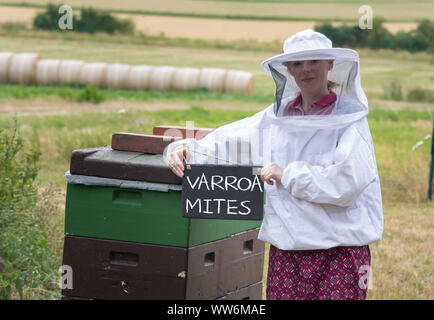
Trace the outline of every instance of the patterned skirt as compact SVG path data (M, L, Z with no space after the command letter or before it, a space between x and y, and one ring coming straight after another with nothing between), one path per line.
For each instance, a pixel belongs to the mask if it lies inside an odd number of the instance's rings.
M370 262L370 250L368 245L357 247L337 247L324 250L306 250L284 251L270 245L269 262L266 293L268 300L366 300Z

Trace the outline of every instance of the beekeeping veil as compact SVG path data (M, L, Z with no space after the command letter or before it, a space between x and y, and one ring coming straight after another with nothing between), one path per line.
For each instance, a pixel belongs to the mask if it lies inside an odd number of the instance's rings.
M237 163L266 164L271 157L263 158L267 148L277 148L275 140L278 140L283 148L291 149L295 140L308 142L315 132L322 129L339 129L365 117L368 112L368 105L366 96L361 86L359 60L357 52L351 49L333 48L332 43L327 37L320 33L308 29L297 33L286 40L283 47L283 53L268 59L262 62L262 68L275 80L276 86L274 103L264 110L252 116L221 127L201 141L188 142L189 147L199 151L203 154L208 153L214 154L213 159L225 157ZM337 98L331 114L325 115L283 116L283 109L301 93L294 78L288 71L285 63L289 61L302 61L304 60L333 60L333 69L328 72L328 79L338 84L333 90ZM249 151L240 150L239 144L243 142L248 145ZM249 161L239 160L243 154L248 156ZM229 146L233 141L237 141L238 148ZM207 160L196 158L199 162L210 162L211 158ZM287 161L297 160L296 156ZM304 136L299 134L305 132Z
M294 100L300 92L300 88L297 85L294 78L288 71L285 63L291 61L316 60L334 60L334 66L328 75L328 80L335 82L339 85L333 90L337 96L337 100L331 115L287 117L283 122L290 126L301 127L328 127L336 125L341 126L367 115L368 106L366 97L361 87L359 68L359 58L357 52L351 49L337 48L332 48L332 43L327 37L320 33L307 29L296 34L287 39L284 43L283 49L284 53L273 57L262 62L262 67L268 74L272 76L276 84L275 100L273 106L274 115L277 117L281 116L284 109L290 101Z

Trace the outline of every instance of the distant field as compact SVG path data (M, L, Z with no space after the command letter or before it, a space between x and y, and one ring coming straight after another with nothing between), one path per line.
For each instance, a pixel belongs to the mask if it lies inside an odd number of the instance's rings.
M318 22L312 21L274 21L242 20L190 17L181 17L116 13L117 17L128 18L134 21L137 30L146 35L150 35L157 36L162 34L167 37L181 37L193 39L218 40L227 40L231 41L243 39L245 40L252 39L259 41L282 41L288 38L290 35L307 28L313 29ZM44 9L20 7L3 7L0 7L0 23L21 21L26 23L29 29L32 25L33 17ZM388 22L383 25L393 33L400 31L408 31L417 28L417 23L413 22ZM354 25L358 22L354 20ZM336 22L335 25L341 24Z
M136 25L136 29L141 31L147 35L158 35L163 34L168 37L183 37L195 39L199 39L214 40L219 39L232 41L242 39L253 39L257 41L283 41L296 32L306 29L313 29L318 22L310 21L266 21L244 20L234 20L207 18L200 18L178 17L140 15L122 14L118 14L119 17L132 19ZM417 28L417 23L411 22L390 22L383 25L393 33L400 31L409 31ZM333 25L338 25L342 23L337 22Z
M353 0L349 1L340 0L334 1L321 0L317 1L282 1L274 2L252 1L209 1L187 0L126 0L122 1L110 0L100 0L91 2L92 7L121 11L136 11L159 13L230 16L240 16L248 18L262 17L267 18L277 18L300 19L310 21L326 19L332 21L344 20L357 22L360 16L358 10L361 5L368 4L372 6L374 15L385 17L388 21L411 22L425 18L430 18L430 13L434 12L434 1L411 1L407 0L397 1L390 1L382 0L361 2ZM54 0L28 0L24 2L31 5L45 4L50 2L64 5L64 1ZM70 0L66 3L73 7L90 6L89 0ZM22 5L23 0L0 0L1 3Z

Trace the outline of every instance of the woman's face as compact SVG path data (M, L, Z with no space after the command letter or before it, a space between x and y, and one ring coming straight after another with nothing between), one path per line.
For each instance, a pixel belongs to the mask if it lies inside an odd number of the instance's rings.
M289 73L294 77L296 82L298 86L302 91L311 92L320 92L327 88L327 79L328 71L333 68L333 60L305 60L303 61L294 61L286 63Z

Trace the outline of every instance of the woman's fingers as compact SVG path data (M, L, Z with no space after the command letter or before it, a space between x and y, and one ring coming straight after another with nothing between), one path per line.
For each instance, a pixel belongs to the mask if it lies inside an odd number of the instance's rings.
M266 167L265 167L261 169L261 175L260 175L262 182L265 182L270 185L272 185L275 183L270 179L272 178L272 174L268 168Z
M276 163L270 163L270 164L266 166L261 169L261 180L266 182L268 184L273 186L274 182L281 183L282 173L283 175L283 169L279 167Z

